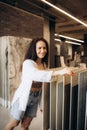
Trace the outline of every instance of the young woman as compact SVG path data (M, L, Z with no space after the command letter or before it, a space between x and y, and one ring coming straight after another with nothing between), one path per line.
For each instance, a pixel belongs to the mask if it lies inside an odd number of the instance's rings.
M11 114L12 118L8 124L7 125L5 129L6 130L13 130L21 121L21 130L28 130L28 126L29 126L33 118L36 117L37 109L38 105L41 95L42 86L42 82L49 82L53 76L60 74L64 74L66 73L71 74L73 73L69 70L65 68L65 69L58 71L54 71L48 70L50 71L45 70L48 66L48 45L47 41L43 38L36 38L32 40L30 44L26 54L25 57L22 67L22 80L20 85L16 91L12 102L11 109Z

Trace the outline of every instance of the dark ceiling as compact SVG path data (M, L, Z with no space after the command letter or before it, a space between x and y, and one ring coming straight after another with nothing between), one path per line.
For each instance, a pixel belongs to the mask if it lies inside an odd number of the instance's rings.
M0 0L2 1L12 5L13 6L14 6L33 13L42 17L45 17L50 19L53 20L55 19L56 24L55 28L55 32L59 33L60 34L69 36L83 40L84 38L84 34L87 34L87 27L86 27L75 21L67 16L66 16L63 14L62 14L48 5L47 5L40 0ZM80 20L87 24L87 0L46 0L52 3L54 5L61 8L62 9L63 9L71 14L75 17L76 17Z

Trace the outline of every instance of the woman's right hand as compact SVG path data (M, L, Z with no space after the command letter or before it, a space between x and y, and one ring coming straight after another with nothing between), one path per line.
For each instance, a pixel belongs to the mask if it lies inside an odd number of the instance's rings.
M71 75L69 76L74 76L74 72L70 69L72 68L67 67L63 69L64 73L63 75L66 74Z

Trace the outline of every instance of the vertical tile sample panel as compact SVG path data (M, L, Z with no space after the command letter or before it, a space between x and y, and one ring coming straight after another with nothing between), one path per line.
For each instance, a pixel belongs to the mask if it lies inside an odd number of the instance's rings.
M85 130L85 124L86 110L86 97L87 83L87 70L84 71L79 73L78 78L78 102L77 117L77 130Z

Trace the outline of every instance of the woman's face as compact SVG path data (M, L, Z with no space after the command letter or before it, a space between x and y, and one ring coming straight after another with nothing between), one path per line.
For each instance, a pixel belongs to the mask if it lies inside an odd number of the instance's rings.
M38 41L36 44L36 51L37 57L41 59L44 58L47 52L46 46L45 42L42 41Z

